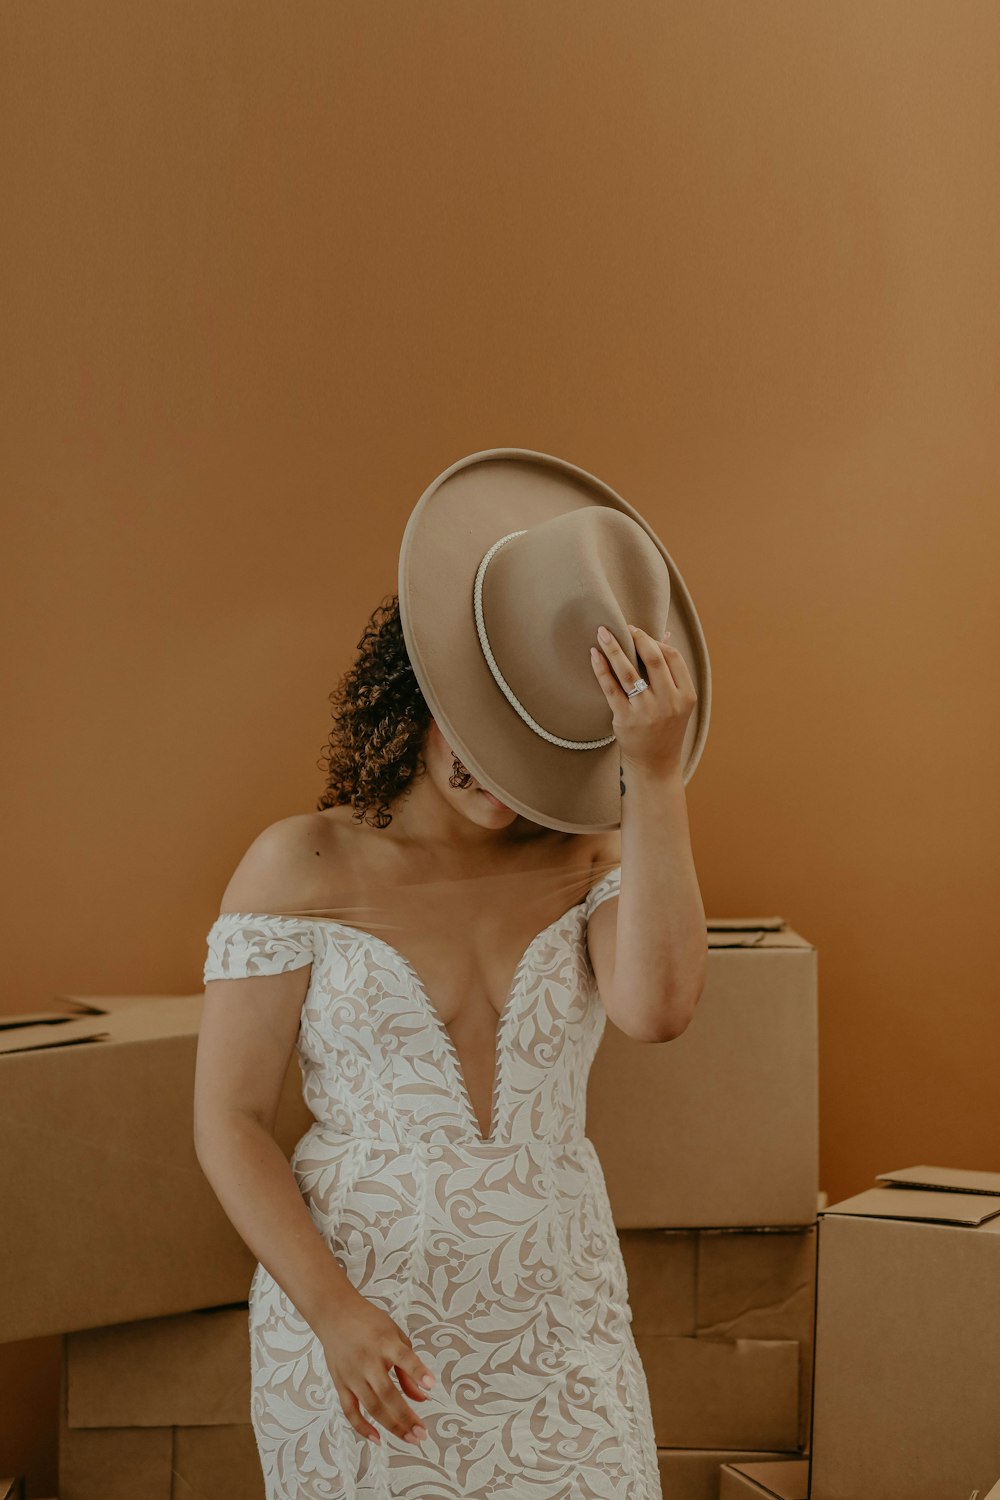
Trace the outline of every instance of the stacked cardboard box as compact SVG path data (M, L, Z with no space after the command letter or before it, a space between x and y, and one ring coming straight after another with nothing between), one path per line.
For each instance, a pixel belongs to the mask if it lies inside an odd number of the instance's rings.
M1000 1484L1000 1173L925 1166L883 1173L877 1187L829 1207L816 1191L816 952L777 918L765 923L710 923L708 982L694 1019L682 1037L659 1048L637 1044L610 1027L592 1073L587 1127L602 1160L627 1267L636 1342L648 1374L665 1500L722 1500L744 1494L815 1500L969 1500ZM791 1389L797 1349L798 1408Z
M811 1400L818 1191L817 955L815 948L779 918L710 921L707 983L693 1020L681 1037L657 1047L633 1041L609 1023L591 1074L586 1128L601 1158L627 1270L634 1332L649 1386L664 1500L718 1500L723 1465L741 1460L772 1461L800 1477L807 1470Z
M7 1215L4 1285L0 1291L0 1341L18 1340L245 1301L256 1261L225 1215L197 1160L193 1142L193 1092L196 1046L203 994L188 996L87 998L59 997L49 1012L1 1018L0 1037L0 1197ZM287 1155L312 1119L303 1101L298 1063L293 1057L287 1073L275 1133Z
M192 1131L194 1066L202 994L190 996L94 999L60 998L49 1013L4 1017L0 1037L0 1199L6 1206L5 1275L0 1301L0 1342L63 1333L59 1463L60 1500L252 1500L264 1490L249 1415L248 1289L256 1262L224 1214L195 1157ZM275 1132L287 1155L309 1123L296 1058L291 1059Z
M259 1482L249 1422L246 1298L255 1261L225 1217L195 1158L191 1129L195 1048L202 996L62 998L45 1016L7 1017L0 1039L0 1129L9 1148L0 1153L0 1188L18 1232L7 1249L9 1296L0 1299L0 1340L66 1334L61 1404L61 1500L114 1500L116 1489L164 1497L202 1493L227 1500L226 1474L245 1498ZM636 1337L649 1379L666 1500L717 1496L724 1461L800 1456L808 1440L817 1160L816 951L779 918L711 924L708 983L695 1020L681 1039L659 1048L635 1043L609 1024L592 1074L587 1127L603 1161L629 1276ZM309 1123L294 1057L286 1081L276 1133L287 1154Z
M818 1227L818 1282L811 1494L814 1500L968 1500L971 1490L1000 1492L1000 1264L1000 1173L920 1166L879 1174L877 1186L823 1209Z
M680 1038L659 1047L634 1042L609 1023L591 1075L587 1128L602 1161L627 1268L634 1330L649 1384L665 1500L724 1500L743 1494L822 1500L983 1500L1000 1472L1000 1174L924 1167L882 1174L879 1186L827 1208L817 1196L816 952L812 945L774 919L710 924L708 981L694 1021ZM194 1156L192 1132L194 1060L202 997L60 999L47 1014L5 1018L0 1029L0 1191L8 1211L0 1340L65 1334L61 1410L61 1500L116 1500L117 1494L252 1500L262 1484L249 1419L247 1295L255 1261L224 1215ZM296 1059L291 1060L275 1133L287 1154L308 1124Z
M249 1414L248 1306L244 1305L144 1320L65 1335L60 1392L59 1479L61 1500L192 1500L263 1500L264 1484Z

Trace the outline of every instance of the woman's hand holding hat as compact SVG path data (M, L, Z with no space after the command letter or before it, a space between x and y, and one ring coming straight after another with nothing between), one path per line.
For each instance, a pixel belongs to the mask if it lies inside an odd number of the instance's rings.
M659 641L638 627L629 625L635 649L644 669L648 688L630 697L628 692L641 677L614 636L602 627L597 634L602 650L591 648L591 663L613 711L612 724L622 763L664 775L682 774L682 748L688 720L699 698L683 655L668 643L669 631Z

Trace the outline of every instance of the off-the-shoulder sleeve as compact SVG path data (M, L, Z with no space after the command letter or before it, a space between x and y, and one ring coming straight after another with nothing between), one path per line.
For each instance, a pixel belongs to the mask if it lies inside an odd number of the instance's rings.
M223 978L236 978L280 973L304 966L313 961L313 925L300 918L258 913L224 913L217 918L207 935L207 955L203 972L203 982Z
M590 889L585 899L584 907L585 915L588 918L596 906L605 900L620 894L620 884L621 868L620 863L600 877Z

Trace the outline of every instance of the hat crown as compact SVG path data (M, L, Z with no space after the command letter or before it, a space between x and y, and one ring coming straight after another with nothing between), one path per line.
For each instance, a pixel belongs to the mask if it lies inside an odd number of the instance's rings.
M549 733L575 743L605 739L611 731L608 701L591 665L589 648L597 643L597 627L606 624L635 668L643 672L627 624L633 621L658 639L665 630L670 602L670 575L665 559L644 528L628 514L604 506L574 508L500 539L486 552L480 569L483 648L524 711Z

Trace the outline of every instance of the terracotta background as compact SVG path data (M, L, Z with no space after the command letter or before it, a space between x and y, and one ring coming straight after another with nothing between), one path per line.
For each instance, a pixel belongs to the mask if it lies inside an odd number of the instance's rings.
M135 4L10 1L0 9L0 252L4 297L2 423L5 1010L44 1006L52 994L198 989L205 936L233 862L263 825L316 804L329 691L350 662L368 614L394 588L397 547L409 510L433 475L466 452L507 443L555 453L595 471L647 515L685 573L708 636L714 675L713 728L688 795L696 856L709 915L782 914L820 950L822 1183L832 1201L869 1186L876 1171L920 1163L997 1169L997 980L997 637L1000 267L1000 10L993 3L847 0L814 4L571 0ZM29 1473L29 1495L55 1493L56 1340L0 1349L0 1470Z

